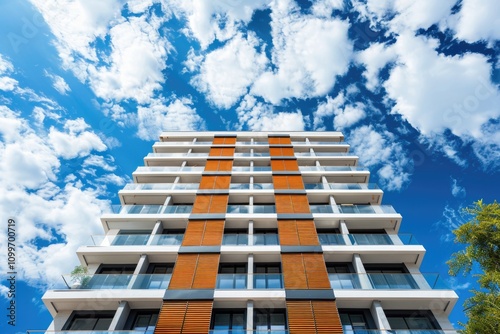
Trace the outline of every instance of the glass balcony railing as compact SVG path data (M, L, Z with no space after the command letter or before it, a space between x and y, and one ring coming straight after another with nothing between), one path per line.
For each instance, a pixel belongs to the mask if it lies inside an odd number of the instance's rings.
M392 213L397 213L391 205L337 205L336 208L338 213L345 214L352 213L359 214ZM334 213L334 208L330 205L325 204L315 205L314 204L309 206L312 213Z
M71 274L62 276L68 288L73 289L84 289L88 290L101 289L167 289L171 278L171 274L140 274L136 275L130 274L114 274L72 275Z
M122 234L117 235L95 235L91 237L93 246L141 246L149 244L150 245L181 245L183 238L184 234L159 234L155 235L147 234L132 234L128 235Z
M307 152L295 152L295 156L333 156L331 157L338 156L352 156L352 154L340 152L313 152L315 153Z
M330 205L314 205L314 204L309 206L311 211L311 213L332 213L334 212L332 206Z
M278 239L278 235L273 233L259 234L258 233L253 235L243 234L224 234L223 238L222 245L278 245L279 243Z
M183 166L185 167L177 166L150 166L152 167L146 166L139 166L136 170L136 172L190 172L188 171L200 172L204 171L205 167L203 166Z
M174 205L170 206L156 205L112 205L111 209L112 209L111 213L118 214L180 214L191 213L192 209L192 205Z
M256 166L250 167L252 166L233 166L232 169L232 171L239 172L247 172L252 171L257 172L268 171L272 171L272 168L269 166Z
M376 289L402 290L415 289L427 290L436 289L449 289L440 278L438 273L417 273L413 274L395 273L368 273L364 274L352 273L330 273L329 277L331 285L334 290L353 289L373 290Z
M252 205L254 206L248 205L228 205L227 208L227 213L235 214L236 213L243 214L254 213L259 214L276 213L275 205Z
M345 244L354 245L419 245L418 241L410 234L391 235L385 234L344 234L346 235L331 233L319 233L318 236L321 245L347 245ZM346 241L346 237L349 242L348 244Z
M175 152L177 153L148 153L147 157L150 158L157 158L176 157L207 157L209 156L209 152L201 153L189 153L185 152L179 153Z
M299 170L302 172L307 171L319 171L323 172L324 171L367 171L369 170L365 167L357 166L299 166Z
M248 152L235 152L234 155L234 157L268 157L270 156L269 152L252 152L254 153Z
M169 142L158 142L153 145L156 146L167 146L169 147L175 145L212 145L212 142L206 141L195 142L191 141L173 141Z
M153 334L155 329L150 329L148 330L63 330L59 331L45 330L29 330L25 333L30 334Z
M274 189L273 183L252 183L254 184L246 183L232 183L229 188L232 189L248 190L251 189Z
M216 289L249 289L248 279L252 281L252 289L283 289L283 279L282 274L252 274L243 273L239 274L218 274L217 278L217 282Z
M197 190L199 187L199 183L131 183L124 186L123 190Z
M303 141L293 141L292 144L295 145L341 145L348 146L348 144L344 142L338 142L320 141L311 141L307 142Z
M449 330L427 329L393 329L389 330L371 329L352 329L352 326L343 326L343 333L346 334L458 334L457 330Z

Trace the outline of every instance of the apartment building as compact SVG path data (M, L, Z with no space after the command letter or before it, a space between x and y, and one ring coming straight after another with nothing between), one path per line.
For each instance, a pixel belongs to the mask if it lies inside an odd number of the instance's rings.
M458 298L454 292L443 285L436 274L421 273L419 269L426 250L410 235L398 234L402 217L392 206L382 203L383 191L369 181L370 171L358 165L358 156L351 154L341 132L164 132L144 160L145 164L133 173L134 182L125 186L119 193L121 204L102 216L103 235L92 237L92 243L78 248L77 255L86 272L63 276L68 289L47 291L42 299L55 319L48 330L68 333L78 330L82 333L188 333L266 333L270 334L299 333L455 333L447 318Z

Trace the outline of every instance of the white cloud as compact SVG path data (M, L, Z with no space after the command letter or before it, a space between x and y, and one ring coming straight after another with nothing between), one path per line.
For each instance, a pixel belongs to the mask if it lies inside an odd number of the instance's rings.
M333 10L337 9L340 10L344 8L344 1L342 0L320 0L315 2L314 2L311 8L311 12L316 16L321 17L325 17L327 18L331 16Z
M389 79L384 83L389 98L396 102L391 112L400 114L415 128L427 137L431 137L442 134L448 129L455 135L465 140L481 140L484 136L484 128L490 121L500 118L500 95L494 84L490 80L491 66L485 56L481 54L468 53L461 56L449 57L436 53L437 41L423 37L416 37L409 34L402 34L393 46L399 60L390 73Z
M13 91L18 85L18 81L12 78L4 76L3 76L1 77L0 78L0 90L7 91Z
M314 117L313 120L313 125L315 130L326 130L326 127L323 122L326 117L334 116L333 123L333 128L341 131L355 124L366 117L365 106L363 103L357 102L351 103L347 101L343 92L341 92L334 98L327 96L326 102L319 104L317 110L313 112ZM352 90L353 86L348 88Z
M447 231L441 235L441 241L446 242L454 242L455 237L452 231L456 229L466 222L467 220L463 213L463 208L454 209L450 205L446 205L443 211L441 220L436 223L436 226L444 228Z
M456 33L455 36L468 42L473 43L482 40L490 42L500 39L500 18L498 14L500 11L500 2L496 0L484 0L480 1L468 0L463 0L460 11L456 15L456 24L451 24Z
M366 126L366 125L353 129L346 138L346 142L350 144L355 154L359 156L360 165L377 169L377 174L382 186L388 190L400 190L408 185L413 168L413 161L407 157L405 150L394 135L387 131L376 131L372 125Z
M336 77L347 72L352 53L352 43L347 36L348 22L335 19L322 19L311 16L298 15L295 5L285 0L274 4L271 16L272 35L274 47L272 57L276 70L264 72L256 81L251 91L255 95L261 96L268 101L274 104L279 104L282 99L315 97L327 94L333 87L336 81Z
M387 47L382 43L373 43L366 49L357 53L355 58L357 62L363 64L365 68L363 75L367 80L366 84L366 88L374 92L379 86L380 80L379 74L381 69L385 67L388 63L394 61L396 58L395 50L393 48Z
M256 101L255 97L247 94L237 109L239 121L239 128L242 129L246 128L251 131L304 131L305 125L304 118L300 110L293 112L281 112L275 113L271 105L262 103Z
M163 101L157 101L148 107L139 107L137 112L138 114L138 135L141 139L148 140L157 140L162 131L193 131L205 129L205 124L203 120L196 112L197 111L189 106L193 103L188 99L176 99L167 106Z
M79 119L66 121L64 128L68 131L60 131L54 127L51 127L48 136L48 142L52 147L57 157L62 157L66 159L69 159L77 157L81 157L89 155L91 151L95 150L98 151L104 151L107 147L97 135L93 132L85 131L90 126L81 118L77 118Z
M315 130L324 131L328 128L324 125L324 119L333 115L335 111L339 109L343 106L345 102L345 98L343 93L341 92L334 98L327 96L325 102L319 103L317 109L313 113L313 126Z
M249 1L235 0L213 1L185 0L172 0L169 5L173 6L173 10L187 18L189 30L188 34L197 39L203 49L205 49L216 39L220 41L224 41L233 37L237 32L240 25L249 23L255 10L264 8L269 2L269 0L261 0Z
M5 222L9 218L15 219L18 229L23 232L18 234L17 271L20 279L33 286L53 286L61 283L61 274L70 272L78 262L75 254L76 248L86 242L90 234L101 233L102 229L99 218L102 211L109 207L108 201L99 199L103 194L103 184L93 187L74 176L70 177L60 174L61 161L59 157L69 153L54 146L50 138L45 135L43 128L31 128L29 121L5 106L0 106L0 188L9 193L0 202L0 219ZM86 123L81 119L66 121L62 129L51 128L52 133L58 133L70 137L71 144L78 147L71 155L79 155L90 154L89 159L100 160L94 154L102 148L102 143L96 142L96 137L85 134L91 134ZM104 174L100 178L105 182L117 183L118 179L112 180ZM7 271L6 262L1 262L0 269L3 273ZM6 235L0 233L0 244L5 245ZM107 169L114 169L109 159ZM80 165L74 164L75 172L79 171ZM83 228L86 232L81 234Z
M45 75L50 78L53 82L53 86L56 91L57 91L62 95L67 95L67 93L71 91L70 87L62 77L54 74L49 73L46 69L45 71Z
M0 75L8 73L11 73L14 69L12 63L1 54L0 55Z
M207 94L210 101L218 107L227 109L234 105L242 95L247 94L247 88L254 82L256 78L264 69L267 63L267 59L263 50L259 53L256 49L259 45L259 41L255 35L249 32L247 38L243 38L242 34L238 34L225 45L221 48L215 50L207 54L200 68L200 73L193 78L192 83L201 91Z
M448 17L452 8L457 0L443 0L439 1L431 0L421 0L417 1L411 0L369 0L367 1L353 0L353 7L364 17L370 20L371 24L375 26L380 24L384 25L393 32L402 32L408 30L415 31L419 29L426 29L435 24L439 24Z
M462 198L465 197L466 193L466 192L465 188L459 185L457 179L451 178L451 192L454 197Z

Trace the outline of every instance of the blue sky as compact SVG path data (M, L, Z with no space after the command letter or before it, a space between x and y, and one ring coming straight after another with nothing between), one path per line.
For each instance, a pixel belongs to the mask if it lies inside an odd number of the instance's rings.
M22 0L0 2L0 154L1 222L13 218L17 221L18 323L14 331L3 319L0 327L2 334L47 328L51 318L40 300L43 290L63 284L60 274L69 273L77 263L75 252L79 245L88 243L90 235L103 233L98 218L103 210L119 202L116 194L127 182L162 130L341 130L354 153L360 155L360 164L370 168L372 181L385 189L384 204L391 204L404 216L401 233L411 233L428 249L421 271L440 272L461 297L451 316L451 322L464 321L462 304L472 286L471 278L448 278L445 262L456 248L450 231L463 221L460 209L481 198L488 202L498 199L500 155L500 59L499 0L419 0L393 0L251 1L231 0L211 1L183 0L117 1ZM7 303L5 280L0 287L2 304ZM0 233L0 241L5 254L6 233ZM2 257L0 267L5 273L7 261Z

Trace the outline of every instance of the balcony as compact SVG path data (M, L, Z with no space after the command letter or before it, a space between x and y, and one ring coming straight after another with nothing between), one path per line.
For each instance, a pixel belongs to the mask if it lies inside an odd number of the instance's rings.
M240 190L259 189L259 190L264 189L274 189L274 187L273 183L252 183L254 184L246 183L231 183L229 189Z
M68 274L70 275L63 275L63 279L69 289L89 290L112 289L167 289L171 278L171 274L140 274L136 275L130 274L114 274L74 275Z
M368 273L364 274L352 273L330 273L329 277L331 285L334 290L356 289L369 290L381 289L392 290L401 290L418 289L422 290L439 289L450 289L442 281L437 273L418 273L413 274L393 273Z
M314 205L310 205L311 213L336 213L346 214L350 213L359 214L365 214L388 213L397 213L391 205L338 205L334 206L328 205ZM335 207L338 211L336 212L334 210Z
M152 167L146 166L139 166L136 170L135 172L159 172L157 173L166 172L188 172L186 171L195 172L200 172L204 171L205 167L203 166L183 166L185 167L177 166L150 166Z
M230 214L250 214L248 213L263 214L276 213L275 205L228 205L227 208L227 213Z
M305 183L304 188L308 190L365 190L379 190L380 188L374 183L331 183L327 184L321 183Z
M250 171L259 172L268 172L272 171L272 170L271 166L233 166L232 169L233 172L252 172Z
M365 167L357 166L299 166L299 170L302 172L309 171L317 171L321 172L328 171L367 171L369 170Z
M111 208L113 214L182 214L191 213L192 209L192 205L170 205L172 206L154 205L112 205Z
M59 331L45 330L29 330L25 333L30 334L153 334L155 330L63 330Z
M255 234L251 235L245 234L224 234L223 238L222 245L279 245L278 235L273 233L268 233L264 234Z
M199 183L130 183L125 186L122 190L128 190L132 191L141 190L197 190L199 187Z
M217 278L217 282L216 289L221 289L283 289L283 279L282 274L218 274ZM250 287L248 283L249 279L252 283Z
M418 241L410 234L393 235L381 234L349 234L341 235L343 234L325 233L319 233L318 236L321 245L348 245L345 238L349 239L350 245L394 245L398 244L409 245L419 245Z
M183 238L184 234L159 234L155 235L147 234L135 234L127 235L122 234L118 235L95 235L91 237L94 246L132 246L155 245L181 245Z

